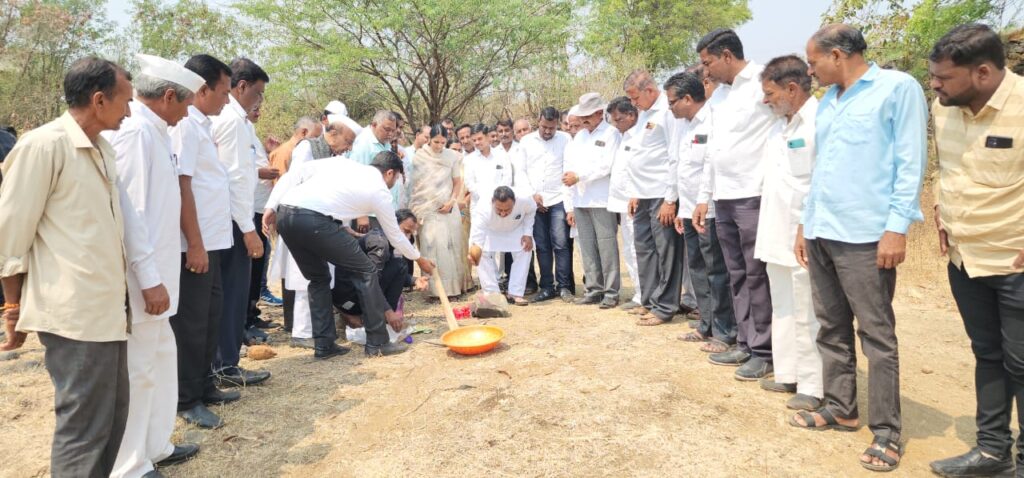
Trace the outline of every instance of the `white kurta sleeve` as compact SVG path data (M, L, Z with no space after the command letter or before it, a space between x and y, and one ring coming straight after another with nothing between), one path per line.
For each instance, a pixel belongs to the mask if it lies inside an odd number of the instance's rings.
M118 133L113 137L112 145L116 153L116 162L118 173L118 186L125 231L124 238L126 253L131 273L135 275L142 290L158 286L162 283L156 263L155 248L144 218L144 212L148 206L147 201L151 188L149 154L153 140L142 130L128 130Z
M536 213L537 208L535 202L531 200L524 201L527 205L522 226L521 236L533 237L533 233Z
M471 216L471 225L469 239L469 244L472 245L474 244L482 248L485 247L486 239L486 227L487 219L485 211L483 207L478 207L473 210Z
M306 139L298 143L292 152L289 165L289 170L296 169L303 164L313 160L311 144Z
M247 233L255 230L252 212L255 198L255 166L253 160L253 151L251 146L252 136L247 124L244 120L233 118L226 121L215 121L213 128L214 139L218 149L218 157L227 171L230 182L230 208L232 217L242 233ZM225 115L232 113L225 111Z

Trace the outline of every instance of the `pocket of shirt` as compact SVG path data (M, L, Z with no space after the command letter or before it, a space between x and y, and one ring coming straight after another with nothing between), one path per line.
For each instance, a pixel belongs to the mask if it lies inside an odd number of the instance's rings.
M812 162L810 152L806 146L801 148L791 149L787 150L787 156L789 163L790 172L794 177L801 178L810 177L812 170Z
M1024 134L1014 138L1013 148L989 148L984 145L985 138L979 139L972 150L963 156L963 165L965 173L975 182L984 185L998 188L1011 186L1024 180L1024 149L1020 144L1024 139Z
M834 134L838 134L843 141L848 144L856 144L867 143L870 139L870 135L877 134L874 130L875 122L872 113L849 113L838 118L837 124L832 127Z

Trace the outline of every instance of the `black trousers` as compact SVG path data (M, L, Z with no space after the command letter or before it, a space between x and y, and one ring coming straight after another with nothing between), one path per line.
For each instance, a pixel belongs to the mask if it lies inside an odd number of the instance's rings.
M993 455L1009 457L1013 442L1010 425L1014 402L1018 410L1018 426L1024 430L1024 417L1020 414L1024 403L1024 274L1020 273L1008 275L971 278L965 270L950 263L947 269L952 292L965 326L976 361L975 371L977 440L978 447ZM1024 437L1018 437L1018 451L1024 450Z
M392 310L396 310L404 288L407 283L406 278L408 274L407 267L408 260L401 256L392 256L383 264L383 268L379 272L379 282L386 301ZM359 315L363 313L355 288L350 281L336 280L332 293L333 302L335 306L348 314Z
M314 338L317 345L324 348L338 339L333 314L331 278L328 262L335 266L335 280L350 281L363 308L363 322L367 336L367 345L376 346L388 344L389 338L385 325L384 315L390 308L381 289L376 268L361 248L357 240L344 230L343 225L335 221L330 217L307 209L288 206L280 206L276 227L287 244L297 265L305 278L310 281L308 291Z
M38 336L45 349L44 361L55 389L54 402L56 421L52 444L50 473L53 478L107 478L113 469L127 422L129 399L129 384L127 366L127 341L89 342L74 340L41 331Z
M263 286L265 285L266 268L268 263L271 252L270 244L269 240L262 230L262 222L263 214L255 214L254 219L256 226L256 231L264 247L264 254L260 258L251 260L252 262L249 285L247 314L246 319L246 327L254 326L256 322L260 319L261 312L258 306Z
M226 251L208 251L209 271L204 274L194 274L185 267L185 254L182 254L182 269L180 279L180 299L177 314L170 318L170 324L175 336L177 348L179 398L178 399L178 411L188 410L202 403L203 396L215 387L209 372L216 352L220 331L223 302L223 291L221 281L221 256Z
M240 348L243 343L248 300L250 272L252 262L244 243L243 235L236 224L232 224L234 245L222 253L221 266L223 297L222 317L217 349L212 368L213 372L233 373L238 365Z
M735 317L732 307L732 296L728 274L723 253L718 241L715 219L709 218L705 222L706 234L699 234L693 225L692 219L684 219L685 230L684 235L685 247L690 273L691 281L699 308L702 312L700 316L699 332L705 337L712 337L727 344L735 344L737 334Z
M295 291L287 289L285 286L285 282L282 278L281 283L283 305L283 319L284 325L283 329L288 332L291 332L293 328L295 299Z

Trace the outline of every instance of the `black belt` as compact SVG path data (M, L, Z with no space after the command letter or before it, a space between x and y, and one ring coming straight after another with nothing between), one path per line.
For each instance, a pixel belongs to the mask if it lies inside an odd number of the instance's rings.
M331 216L306 208L283 204L278 207L282 212L287 211L289 214L317 216L345 226L345 222L338 220Z

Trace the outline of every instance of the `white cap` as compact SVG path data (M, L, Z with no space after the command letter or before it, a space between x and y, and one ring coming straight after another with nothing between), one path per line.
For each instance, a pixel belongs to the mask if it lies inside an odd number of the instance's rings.
M179 64L163 58L155 56L138 53L135 56L141 67L140 73L148 76L175 83L195 93L196 93L205 82L203 78L190 70Z
M337 100L333 100L328 103L324 109L328 114L334 114L348 117L348 113L346 105L342 102Z
M575 112L570 111L571 115L583 117L589 116L599 111L603 111L607 106L601 98L599 93L591 92L580 96L579 103L572 108Z
M327 117L328 124L341 123L345 125L348 128L352 130L354 134L358 136L361 132L363 128L359 123L349 117L338 114L329 114Z
M574 116L578 117L581 116L578 111L578 105L575 105L570 108L566 114L566 116Z

